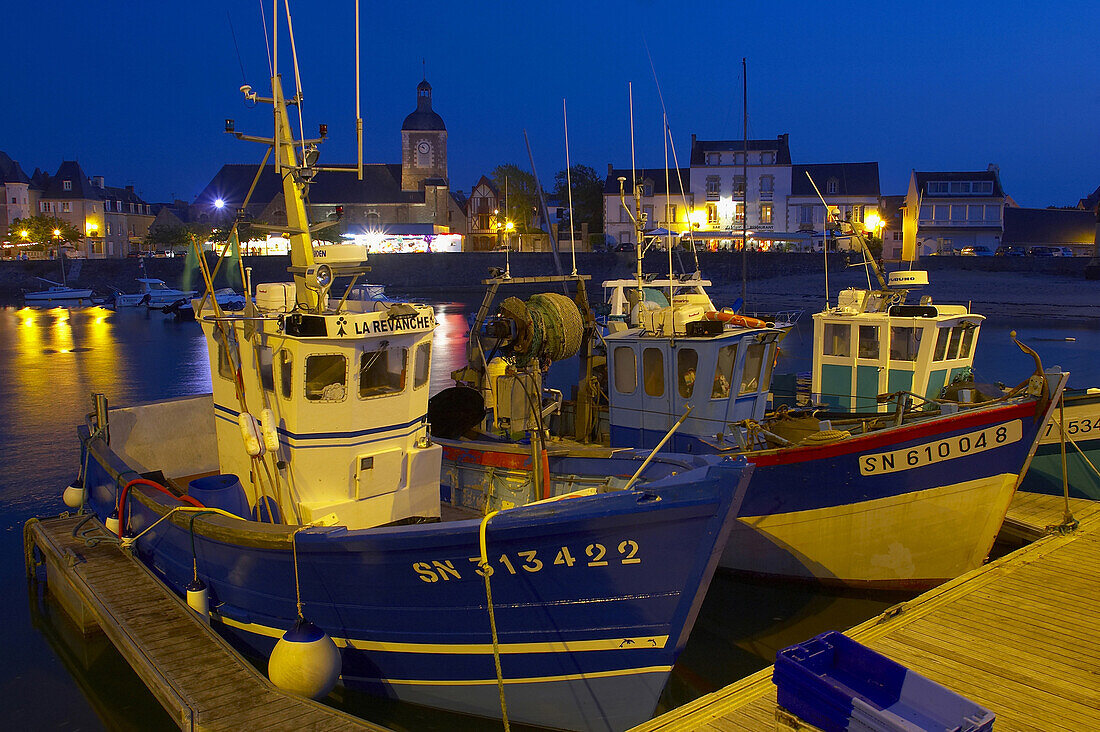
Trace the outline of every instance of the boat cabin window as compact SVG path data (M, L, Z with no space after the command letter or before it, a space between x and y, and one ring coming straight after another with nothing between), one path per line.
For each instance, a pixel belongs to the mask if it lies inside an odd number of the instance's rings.
M850 357L850 328L847 323L839 324L826 323L824 326L824 355L846 357Z
M736 344L719 348L711 399L724 399L729 396L733 370L736 360Z
M962 328L958 326L951 328L951 335L947 352L947 359L955 359L959 357L959 347L961 340L962 332Z
M677 378L679 395L685 399L692 398L696 378L698 362L698 354L694 349L684 348L678 351L677 358Z
M935 361L941 361L945 359L947 350L947 346L950 335L950 328L939 328L938 333L933 359Z
M426 341L418 346L415 353L414 374L414 389L418 389L428 383L430 374L431 341Z
M745 361L739 394L743 395L757 392L764 380L770 377L769 370L764 357L766 353L767 345L763 343L753 343L748 346Z
M261 346L257 346L256 351L260 381L263 389L269 392L274 392L273 355L272 351L269 347Z
M858 357L866 359L878 359L880 351L879 340L880 342L880 327L876 326L860 325L858 331L859 340L858 343Z
M960 326L963 330L959 358L970 358L975 332L975 328L969 324L965 324Z
M644 385L646 394L650 396L659 397L663 395L665 382L664 355L660 349L646 347L643 351L643 361L642 365Z
M286 349L281 349L278 353L280 381L280 388L281 396L285 399L290 399L292 394L293 372L293 358L290 351Z
M404 391L407 371L407 348L383 348L378 350L364 351L361 355L359 373L359 396L363 398L374 397Z
M305 364L305 396L308 401L342 401L346 395L347 367L347 360L343 355L333 354L307 356Z
M631 394L636 390L637 380L636 358L633 349L628 346L619 346L615 348L614 357L615 387L618 392L624 394Z
M890 356L891 360L904 361L916 361L920 344L922 327L895 326L891 329Z
M230 328L226 333L226 338L222 338L216 335L218 359L218 374L223 378L230 380L235 379L235 371L230 354L230 350L227 350L227 341L229 345L228 349L235 350L239 354L235 332Z

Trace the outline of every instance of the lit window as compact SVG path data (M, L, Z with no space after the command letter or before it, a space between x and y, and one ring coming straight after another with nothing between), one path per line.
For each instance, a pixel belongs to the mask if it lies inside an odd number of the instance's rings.
M625 346L617 346L614 352L614 363L615 385L618 393L631 394L636 390L637 382L636 356L632 348Z
M365 351L361 354L359 373L359 397L366 398L402 392L405 386L407 367L407 348L384 348L379 350Z
M431 346L431 342L424 342L417 347L414 366L414 389L418 389L428 383L430 374L430 366Z
M697 375L698 353L693 349L685 348L678 351L677 358L677 373L678 393L683 399L688 399L692 396Z
M713 225L718 223L718 209L716 204L712 203L706 203L706 216L707 224Z
M307 356L305 367L305 396L308 401L343 401L346 395L347 366L345 357L337 354Z
M762 203L760 206L760 224L772 224L773 207L772 203Z
M648 396L659 397L664 394L664 362L663 353L657 348L645 348L643 352L642 366L645 391Z
M744 222L745 213L744 202L736 202L734 205L734 220L737 222Z
M62 212L68 213L71 212L71 202L65 200L62 204Z

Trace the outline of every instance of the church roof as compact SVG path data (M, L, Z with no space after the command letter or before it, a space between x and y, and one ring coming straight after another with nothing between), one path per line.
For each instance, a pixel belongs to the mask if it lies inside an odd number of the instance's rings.
M0 150L0 184L11 183L17 183L30 184L30 179L21 168L18 162L14 160Z

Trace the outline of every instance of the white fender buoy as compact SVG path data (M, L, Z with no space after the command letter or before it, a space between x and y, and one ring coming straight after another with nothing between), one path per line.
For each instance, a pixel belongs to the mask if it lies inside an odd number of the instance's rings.
M334 687L341 671L341 654L334 642L323 630L305 620L299 619L291 629L285 632L276 645L269 659L268 676L277 687L300 696L317 699L325 697Z
M241 412L238 417L238 421L242 437L247 454L252 457L262 456L264 453L264 443L261 434L260 426L255 418L250 414L246 412Z
M200 578L196 578L186 586L186 598L188 606L193 610L200 615L204 622L209 622L209 602L206 584Z
M113 534L118 535L120 527L120 521L117 513L113 513L105 519L105 528Z
M273 412L270 408L264 408L260 414L260 423L264 446L268 452L276 453L279 449L279 440L275 418Z
M62 498L66 506L76 509L84 505L85 497L85 491L83 481L78 477L64 489Z

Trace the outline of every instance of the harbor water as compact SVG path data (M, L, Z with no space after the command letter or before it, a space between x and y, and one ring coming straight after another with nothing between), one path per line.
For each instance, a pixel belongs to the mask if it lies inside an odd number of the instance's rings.
M76 427L92 408L90 393L103 392L115 406L209 391L209 366L200 327L141 309L117 312L96 308L8 308L0 308L0 479L0 580L5 611L2 635L5 662L0 669L0 697L9 729L173 729L177 728L103 635L83 638L41 588L25 581L21 527L28 518L62 513L61 490L77 473L79 454ZM843 630L908 597L829 592L809 587L747 581L719 572L711 587L687 647L665 691L659 712L672 708L732 682L771 663L777 650L828 629ZM1041 354L1045 365L1058 365L1072 372L1071 387L1100 386L1100 324L1096 319L1052 319L994 316L984 324L975 365L977 380L1015 385L1030 374L1033 362L1008 337L1011 330ZM369 720L396 729L487 729L488 722L336 691L336 704ZM433 392L449 385L449 372L463 364L468 315L477 304L439 295L433 298L439 322L434 341ZM777 372L809 371L812 322L807 313L786 339Z

